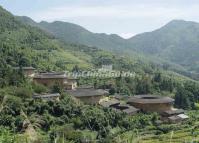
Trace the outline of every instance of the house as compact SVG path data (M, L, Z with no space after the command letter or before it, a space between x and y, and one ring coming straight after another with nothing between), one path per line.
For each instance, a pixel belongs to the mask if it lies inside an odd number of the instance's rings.
M163 117L167 117L181 114L184 114L184 110L182 109L170 109L172 110L168 110L161 113L162 118Z
M52 94L34 94L33 97L35 99L50 100L59 100L60 96L60 94L58 93L54 93Z
M180 115L176 115L168 117L167 122L172 123L178 123L183 121L189 118L187 115L183 114L178 114Z
M174 101L175 100L169 97L166 97L154 95L136 95L138 96L129 97L128 101L127 99L127 104L128 104L134 107L139 109L144 112L156 112L161 113L165 111L171 110L173 106Z
M100 89L88 88L78 88L74 90L69 90L65 92L68 93L68 94L73 96L83 102L87 104L99 104L102 99L107 95L108 95L108 92L104 90Z
M63 87L64 89L71 90L75 89L77 86L76 78L67 77L65 73L66 72L50 72L46 73L41 73L37 74L33 77L33 81L37 83L42 84L48 87L52 87L53 85L57 84Z
M106 108L111 108L116 111L119 112L123 112L129 115L133 115L139 112L139 109L136 108L132 106L130 106L126 104L121 104L120 101L114 98L110 98L112 99L102 100L100 103L100 105Z
M114 109L115 110L119 112L123 112L129 115L133 115L137 114L140 110L132 106L130 106L126 104L120 104L118 105L113 107Z
M165 122L173 123L177 123L185 120L189 118L188 116L184 114L184 110L180 109L170 109L172 110L165 111L162 113L161 114L161 120Z
M20 67L22 68L18 67L15 67L12 69L16 70L20 70L21 69L25 76L29 77L33 77L35 73L35 68L31 67Z

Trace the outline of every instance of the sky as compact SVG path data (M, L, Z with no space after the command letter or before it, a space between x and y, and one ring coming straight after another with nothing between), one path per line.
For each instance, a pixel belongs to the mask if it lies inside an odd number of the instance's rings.
M183 19L183 20L199 22L199 0L0 0L0 5L15 15L23 16L27 16L38 22L43 21L53 22L54 21L62 21L74 23L82 26L92 32L98 33L117 34L125 38L129 38L135 35L140 33L152 31L161 27L170 21L176 19Z

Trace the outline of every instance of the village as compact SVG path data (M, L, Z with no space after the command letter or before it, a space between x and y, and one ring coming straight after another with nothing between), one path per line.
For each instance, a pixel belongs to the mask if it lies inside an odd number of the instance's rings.
M129 115L134 115L140 113L150 113L155 112L159 114L160 118L159 123L178 123L183 121L189 118L185 113L184 109L178 109L173 107L174 99L166 96L154 95L143 95L127 96L115 94L116 95L109 95L109 89L98 89L86 85L82 86L77 86L77 78L67 76L65 72L37 72L35 68L31 67L22 67L22 70L25 76L29 78L32 82L36 83L41 84L49 88L58 83L64 90L64 92L85 104L93 105L97 105L114 110L117 112L125 113ZM46 93L38 94L34 93L32 97L36 100L39 99L44 100L60 100L60 93ZM14 70L19 70L19 67L15 67Z

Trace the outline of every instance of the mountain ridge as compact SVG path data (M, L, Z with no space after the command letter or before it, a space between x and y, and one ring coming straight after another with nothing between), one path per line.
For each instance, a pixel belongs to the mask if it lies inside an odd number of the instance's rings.
M53 35L64 42L69 43L73 43L80 44L97 47L101 49L106 50L120 54L127 55L131 58L133 55L142 54L147 57L155 57L184 67L190 72L199 73L199 61L198 56L199 38L199 23L195 22L188 21L182 20L172 20L159 29L149 32L138 34L128 39L124 39L116 34L111 34L111 35L100 33L93 33L83 27L76 24L72 24L67 22L62 22L58 21L50 23L44 22L37 23L37 26Z

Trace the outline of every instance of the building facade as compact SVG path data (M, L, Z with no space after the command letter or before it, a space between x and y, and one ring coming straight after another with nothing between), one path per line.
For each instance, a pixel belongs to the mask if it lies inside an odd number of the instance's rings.
M73 96L81 101L86 104L99 104L101 100L103 100L108 93L107 91L101 89L87 88L78 88L74 90L68 90L67 92L68 94Z
M127 103L130 105L134 106L134 107L139 109L144 112L156 112L160 113L166 111L171 110L173 106L174 101L175 100L169 97L165 97L150 95L137 95L139 96L135 96L128 99Z
M33 79L34 82L41 84L48 87L51 87L57 84L63 87L64 89L71 90L75 89L77 86L77 84L76 79L67 77L64 72L56 73L52 72L54 73L40 73L34 76Z

